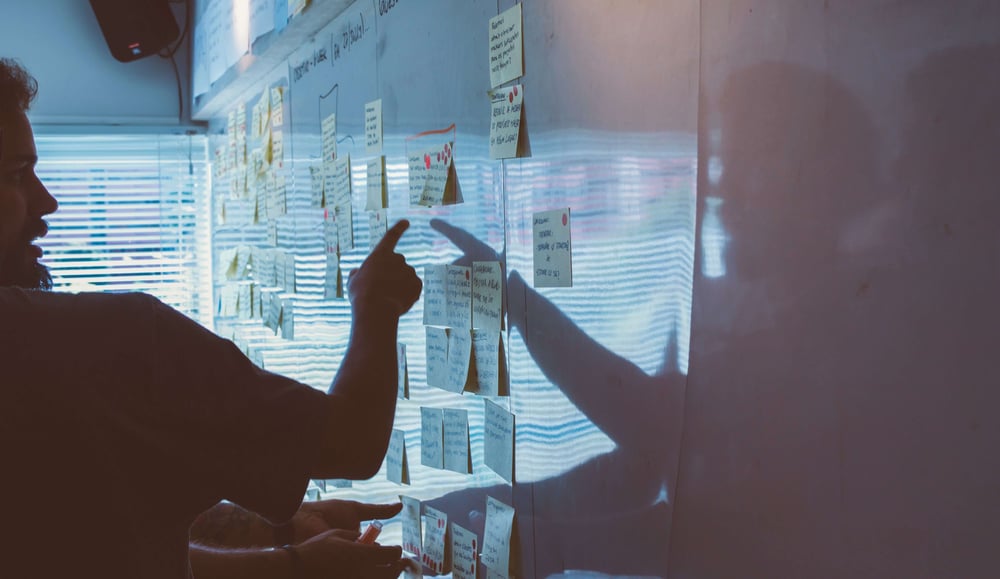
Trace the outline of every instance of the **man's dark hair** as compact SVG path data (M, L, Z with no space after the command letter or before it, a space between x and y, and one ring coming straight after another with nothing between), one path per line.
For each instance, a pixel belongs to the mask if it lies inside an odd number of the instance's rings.
M7 58L0 58L0 114L15 112L20 113L27 112L37 93L37 82L20 63L13 59Z

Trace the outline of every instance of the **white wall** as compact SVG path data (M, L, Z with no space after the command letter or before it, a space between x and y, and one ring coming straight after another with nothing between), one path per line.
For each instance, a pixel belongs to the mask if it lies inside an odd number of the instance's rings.
M120 63L112 57L89 3L83 0L4 1L0 26L0 56L18 58L40 82L39 96L32 110L32 119L36 124L105 124L178 125L178 101L175 77L169 60L153 56L131 63ZM186 42L176 56L184 93L185 109L189 108L189 54ZM179 26L183 28L184 5L179 4L174 7Z

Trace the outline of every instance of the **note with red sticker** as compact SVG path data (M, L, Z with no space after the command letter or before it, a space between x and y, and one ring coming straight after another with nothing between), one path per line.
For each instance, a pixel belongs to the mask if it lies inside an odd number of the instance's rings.
M519 146L521 139L521 130L523 107L523 88L520 84L505 88L497 89L490 92L491 121L490 138L490 159L497 159L512 158L522 156L523 152Z
M534 287L572 287L572 254L570 208L534 213L533 218L533 259Z
M457 203L457 179L453 165L453 142L449 141L434 147L413 151L408 154L410 204L430 207Z
M447 514L428 505L424 505L424 521L423 552L420 557L422 563L437 574L446 572L446 542L448 527Z
M421 504L419 500L408 496L400 496L402 506L402 510L400 514L402 522L402 549L418 557L422 555L421 522Z
M473 532L452 522L451 531L452 571L454 579L476 579L477 551L478 546L477 535Z

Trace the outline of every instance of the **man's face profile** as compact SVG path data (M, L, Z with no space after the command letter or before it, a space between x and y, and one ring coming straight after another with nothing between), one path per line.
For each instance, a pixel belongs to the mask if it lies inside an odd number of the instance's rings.
M43 251L33 242L47 233L47 226L42 217L55 211L58 205L36 176L34 171L37 158L32 131L26 115L22 113L0 113L0 287L15 286L27 288L51 288L51 277L47 269L38 262Z

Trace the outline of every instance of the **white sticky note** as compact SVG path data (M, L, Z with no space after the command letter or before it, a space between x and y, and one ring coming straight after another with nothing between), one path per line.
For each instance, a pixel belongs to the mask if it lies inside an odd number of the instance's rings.
M387 185L385 175L385 157L381 156L367 163L367 197L366 210L377 210L387 207Z
M353 211L351 198L350 155L324 165L324 194L327 207L333 209L337 223L339 247L341 251L346 251L354 248L353 225Z
M406 353L406 345L401 343L397 343L397 367L398 377L397 398L404 399L409 399L409 394L408 365Z
M496 89L491 92L490 159L497 159L513 158L519 156L519 150L520 130L522 117L523 89L522 85L515 85L511 87Z
M424 505L424 529L422 563L437 574L445 573L445 551L448 526L447 514L428 505Z
M515 416L502 407L487 399L485 402L484 450L484 461L486 465L510 483L514 482L514 452Z
M503 278L501 266L498 261L487 261L485 262L473 262L472 269L472 327L479 330L490 330L499 332L503 330L502 311L502 297Z
M453 579L476 579L476 570L478 541L475 533L453 522L451 528L452 566Z
M388 480L397 484L410 484L408 469L408 463L406 454L405 435L403 430L393 429L391 434L390 441L386 457L386 468Z
M336 160L337 156L337 145L336 114L332 113L324 118L321 125L321 135L323 162L326 163Z
M247 283L241 283L238 287L237 304L236 306L237 316L242 319L251 319L253 316L253 309L251 289L251 285Z
M433 468L442 469L444 465L443 460L443 413L441 409L437 408L421 407L421 464Z
M475 376L475 388L478 394L485 396L508 396L506 364L500 332L495 330L474 330L472 336L473 343L472 364Z
M281 301L276 291L264 292L265 306L264 325L276 333L277 333L281 316Z
M438 388L446 388L448 377L448 329L425 326L426 344L427 385Z
M423 292L423 321L424 325L446 326L448 322L447 307L447 298L446 294L448 265L444 264L439 265L429 265L424 267Z
M452 392L461 393L472 384L469 371L472 352L472 336L470 330L459 328L448 329L448 353L447 380L444 388Z
M399 496L403 506L400 514L402 523L402 549L414 555L419 558L422 554L421 523L421 504L419 500L408 496Z
M468 412L463 409L453 409L445 408L443 412L444 446L444 469L465 474L471 473L471 464L468 417Z
M424 151L425 173L424 187L418 204L430 207L445 205L449 189L452 164L452 143L448 142L441 147Z
M278 169L283 168L283 162L284 156L283 151L284 147L283 140L283 132L280 130L272 130L271 134L270 153L268 157L268 161L272 166L272 168Z
M535 213L533 217L533 255L534 287L572 287L572 256L570 208Z
M311 207L316 208L324 207L323 192L324 180L323 165L309 165L310 179Z
M472 329L472 267L453 265L447 265L446 274L446 301L447 325L452 328L463 329Z
M366 151L367 154L376 154L381 152L382 148L382 101L379 99L365 104L365 117Z
M411 152L408 156L408 176L409 202L410 206L415 206L420 204L427 178L427 170L429 167L429 162L425 165L425 154L421 151Z
M373 211L369 211L369 250L373 250L387 232L388 228L387 217L387 210L383 209Z
M520 3L514 6L495 17L490 19L489 26L489 59L491 87L497 87L504 83L517 78L523 75L523 56L522 13Z
M324 299L332 299L344 297L343 288L342 275L338 253L334 251L325 254L324 294Z
M226 284L220 287L220 304L218 309L220 317L232 317L237 315L238 294L236 286Z
M505 576L509 575L510 553L510 544L515 513L514 508L487 495L486 519L481 558L482 563L490 570Z
M283 88L280 86L271 87L270 109L271 107L271 127L277 127L283 125Z

